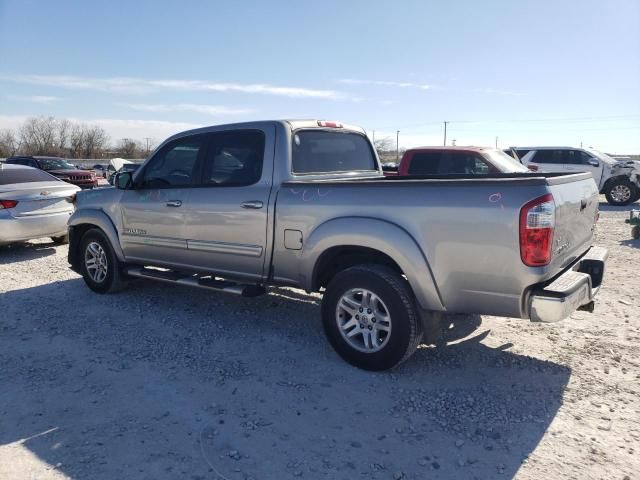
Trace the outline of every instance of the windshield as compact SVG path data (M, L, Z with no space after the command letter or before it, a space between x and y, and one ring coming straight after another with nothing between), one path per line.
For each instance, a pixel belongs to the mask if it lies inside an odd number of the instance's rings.
M334 132L322 130L303 130L294 134L292 153L292 167L293 173L305 174L316 173L366 171L377 171L376 161L370 144L366 138L361 134L338 131Z
M40 158L38 160L43 170L62 170L75 169L76 167L62 159L54 158Z
M609 164L613 164L618 163L618 161L610 156L602 152L592 149L584 149L587 151L598 158Z
M487 155L491 161L494 166L501 172L505 173L524 172L529 172L528 168L523 165L509 155L499 150L486 150L482 152Z

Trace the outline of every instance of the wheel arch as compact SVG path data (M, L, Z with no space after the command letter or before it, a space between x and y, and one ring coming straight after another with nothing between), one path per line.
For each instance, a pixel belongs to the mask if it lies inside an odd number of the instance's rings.
M405 276L420 306L428 310L444 311L445 308L426 257L412 236L399 226L388 221L366 217L343 217L328 221L317 227L306 240L302 256L302 275L309 291L314 291L327 284L331 277L338 272L357 264L379 264L386 265Z
M115 226L109 217L103 211L95 209L85 209L76 211L71 217L68 222L69 234L69 262L72 266L77 268L80 243L82 236L89 230L93 228L98 228L106 235L119 261L126 260L119 241L119 237Z
M620 179L624 179L639 187L637 179L635 182L629 175L621 174L611 177L605 181L600 191L601 195L602 194L606 193L610 186Z

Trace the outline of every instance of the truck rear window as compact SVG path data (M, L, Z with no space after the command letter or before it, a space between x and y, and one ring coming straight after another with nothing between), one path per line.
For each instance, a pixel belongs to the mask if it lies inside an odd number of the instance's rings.
M300 174L360 171L376 171L377 167L374 155L369 142L364 136L356 133L326 131L322 130L304 130L294 133L292 152L292 172Z

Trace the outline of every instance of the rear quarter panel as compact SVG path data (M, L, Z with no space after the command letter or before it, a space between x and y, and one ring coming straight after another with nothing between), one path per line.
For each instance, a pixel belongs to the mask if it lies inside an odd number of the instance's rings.
M316 236L323 224L337 218L358 218L384 222L406 233L414 239L432 275L441 305L430 301L431 295L418 297L423 308L463 313L478 313L524 317L523 293L529 286L551 277L557 272L553 267L525 268L520 259L518 231L520 209L528 201L549 191L543 182L504 180L425 181L403 180L369 182L285 184L278 193L274 237L273 275L277 280L309 288L312 274L306 246L318 243ZM370 246L358 231L357 225L353 225L327 244L339 245L346 241L353 245ZM303 236L303 249L287 250L284 246L284 229L300 230ZM415 291L430 289L431 278L426 278L417 264L407 276L416 279L412 286ZM394 238L385 238L387 229L377 229L369 238L377 237L393 246ZM396 248L397 254L402 254L401 248Z

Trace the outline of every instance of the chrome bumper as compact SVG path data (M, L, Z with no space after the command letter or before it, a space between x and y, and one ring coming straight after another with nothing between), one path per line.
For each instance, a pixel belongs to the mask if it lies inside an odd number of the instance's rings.
M601 285L608 253L607 249L600 247L592 247L583 257L548 285L533 291L529 299L529 317L531 321L542 322L557 322L569 316L577 309L592 311L594 299Z

